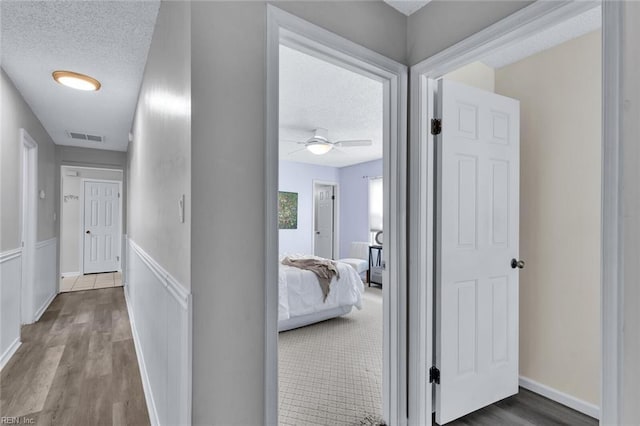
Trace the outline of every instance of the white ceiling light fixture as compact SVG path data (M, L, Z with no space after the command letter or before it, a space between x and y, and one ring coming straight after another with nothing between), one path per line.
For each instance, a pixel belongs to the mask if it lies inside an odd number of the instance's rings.
M60 84L77 90L88 91L98 91L101 87L101 83L96 79L86 75L70 71L57 70L53 72L52 75L53 79Z
M318 141L311 141L306 144L306 149L312 153L316 155L323 155L327 153L332 150L333 146L330 144L326 142Z
M288 141L305 146L300 151L307 150L316 155L323 155L328 153L335 147L359 147L372 145L372 140L348 140L330 141L328 137L328 130L323 128L318 128L314 130L314 135L305 142L290 140ZM293 151L292 154L299 151Z

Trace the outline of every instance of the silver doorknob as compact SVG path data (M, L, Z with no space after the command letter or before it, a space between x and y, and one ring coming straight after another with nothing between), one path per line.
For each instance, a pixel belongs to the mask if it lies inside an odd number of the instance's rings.
M522 260L518 260L514 258L514 259L511 260L511 267L514 269L518 268L519 269L523 269L525 266L525 262Z

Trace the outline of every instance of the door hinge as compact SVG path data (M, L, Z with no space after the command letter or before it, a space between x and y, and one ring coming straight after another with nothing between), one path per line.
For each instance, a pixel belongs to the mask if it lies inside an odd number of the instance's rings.
M331 197L331 200L335 200L335 196L333 194Z
M429 371L429 382L432 383L440 384L440 370L434 366L432 366Z
M120 198L120 193L118 193L118 198Z
M433 135L437 135L441 134L442 128L442 121L441 119L437 119L433 118L435 119L431 119L431 134Z

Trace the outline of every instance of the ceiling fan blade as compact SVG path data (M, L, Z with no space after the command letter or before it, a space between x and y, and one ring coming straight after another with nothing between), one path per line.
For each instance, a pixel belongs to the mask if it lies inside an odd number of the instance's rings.
M340 141L336 141L334 145L345 147L370 146L372 145L372 140L342 140Z
M303 141L287 139L279 139L280 142L289 142L299 144L304 144L307 142Z
M306 150L306 147L299 149L288 153L287 155L291 155L302 151Z

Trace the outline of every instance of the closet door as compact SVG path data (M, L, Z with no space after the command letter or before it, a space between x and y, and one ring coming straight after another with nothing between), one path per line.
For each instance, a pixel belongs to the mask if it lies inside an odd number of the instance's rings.
M440 374L440 383L436 385L436 419L439 424L446 423L518 392L518 272L519 220L519 101L449 81L440 81L437 101L441 115L442 130L436 141L438 181L436 209L437 230L436 241L436 365Z

